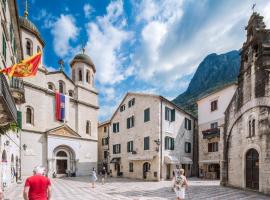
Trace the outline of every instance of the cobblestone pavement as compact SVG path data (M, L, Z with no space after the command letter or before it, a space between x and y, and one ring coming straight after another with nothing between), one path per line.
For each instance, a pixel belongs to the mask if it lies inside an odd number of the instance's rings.
M112 178L108 179L106 184L102 185L98 182L95 189L91 188L89 181L87 177L78 177L74 178L52 179L53 189L53 200L163 200L167 199L172 200L176 199L174 194L171 190L171 181L153 182L146 182L122 178ZM189 180L189 187L187 191L186 199L203 200L201 199L221 200L219 199L234 200L242 199L249 200L255 200L270 199L270 197L252 192L229 188L221 187L218 181L206 181L194 178ZM5 199L12 200L22 200L22 191L23 183L10 188L10 189L5 192Z

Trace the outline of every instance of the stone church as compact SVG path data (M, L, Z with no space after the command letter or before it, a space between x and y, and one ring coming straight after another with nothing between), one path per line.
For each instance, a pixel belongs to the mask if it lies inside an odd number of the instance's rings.
M222 171L222 184L241 188L245 188L262 192L270 195L270 30L266 28L263 18L257 13L253 13L246 27L247 34L247 38L241 50L241 65L238 80L238 87L225 113L224 156Z
M75 56L70 63L71 71L71 78L64 72L63 62L61 68L57 71L49 72L41 62L36 77L27 78L23 78L25 102L17 106L22 114L22 121L21 144L23 150L21 157L22 162L21 164L22 176L30 176L34 167L40 165L47 167L49 177L55 174L59 176L70 175L85 175L89 174L91 169L97 165L97 138L98 94L94 84L94 78L96 69L90 57L83 52ZM27 10L24 17L20 17L19 23L20 25L24 59L43 50L45 44L37 28L28 18ZM65 98L65 118L62 120L56 120L56 92Z

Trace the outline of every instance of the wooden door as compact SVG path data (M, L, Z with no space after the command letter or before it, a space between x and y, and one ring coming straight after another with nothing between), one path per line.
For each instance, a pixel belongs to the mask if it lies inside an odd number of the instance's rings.
M57 174L66 174L67 166L67 160L57 160Z
M259 156L258 152L254 149L251 149L247 152L246 157L246 187L255 190L259 190Z

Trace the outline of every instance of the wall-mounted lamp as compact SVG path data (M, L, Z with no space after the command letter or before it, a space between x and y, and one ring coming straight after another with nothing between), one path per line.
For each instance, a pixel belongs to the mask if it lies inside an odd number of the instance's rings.
M26 150L27 149L27 145L25 144L23 144L22 148L23 146L23 150Z
M160 140L158 139L153 141L158 145L160 145Z

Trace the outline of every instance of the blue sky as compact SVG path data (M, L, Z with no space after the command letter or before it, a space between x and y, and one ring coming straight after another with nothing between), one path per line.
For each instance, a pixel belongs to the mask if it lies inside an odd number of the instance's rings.
M256 10L265 17L265 22L269 28L270 22L270 1L266 0L135 0L90 0L86 1L80 0L49 0L45 1L37 0L29 0L29 18L39 29L46 44L44 51L44 61L46 66L50 71L59 68L57 63L60 58L64 59L66 73L70 74L69 63L73 56L81 51L82 45L86 44L86 52L92 59L97 68L96 79L96 87L99 92L100 113L99 117L100 121L108 119L127 91L161 94L171 100L186 89L199 63L210 53L222 53L240 48L245 39L245 27L252 12L251 7L253 3L257 3ZM23 15L25 0L17 0L21 15Z

